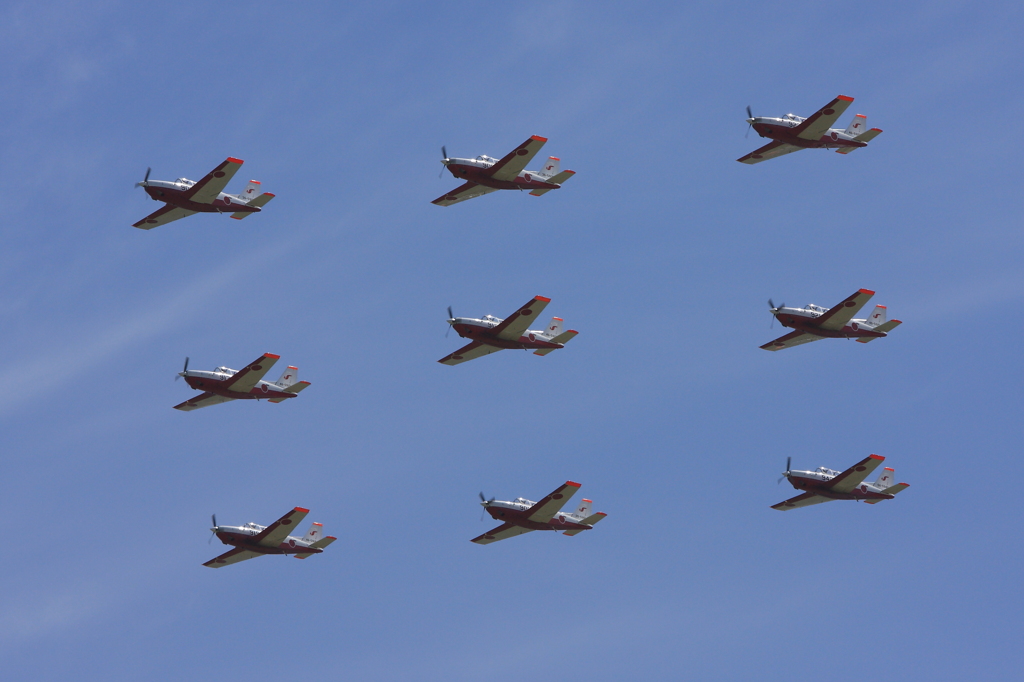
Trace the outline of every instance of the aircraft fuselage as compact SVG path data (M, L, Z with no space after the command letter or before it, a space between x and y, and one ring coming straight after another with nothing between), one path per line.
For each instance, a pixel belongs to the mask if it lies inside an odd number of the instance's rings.
M274 384L261 380L248 392L233 391L228 387L224 386L226 380L232 376L216 372L190 370L184 376L185 380L191 388L212 393L232 399L281 399L298 397L296 393L282 391Z
M576 522L582 520L578 515L562 512L555 514L549 522L540 522L529 520L527 513L530 505L518 505L513 502L503 502L499 501L489 503L486 510L495 520L534 530L550 530L557 531L580 530L589 530L593 526Z
M479 324L468 323L465 318L461 318L451 325L460 336L503 349L528 349L532 350L545 349L558 349L563 348L565 344L549 342L541 331L534 330L528 330L517 340L501 339L491 331L494 325L489 325L481 320Z
M525 190L546 189L558 189L562 185L546 182L537 171L523 171L513 180L496 180L485 171L494 164L467 159L452 159L445 165L454 177L458 179L497 189Z
M893 499L895 495L884 493L882 489L870 483L862 483L856 488L849 492L837 492L825 486L834 476L818 472L798 471L791 471L787 477L794 488L832 499L841 500Z
M254 539L259 531L242 527L222 527L216 529L216 534L223 544L230 545L263 554L308 554L323 553L322 549L313 547L300 538L289 536L277 547L260 546Z
M839 129L830 129L818 139L806 139L799 137L794 133L794 129L803 119L793 119L760 117L755 119L751 126L761 137L775 140L788 144L805 148L865 147L866 143L857 141L843 130Z
M147 194L155 200L195 212L224 212L228 213L245 212L260 212L262 208L255 206L250 206L233 195L221 192L213 203L204 203L194 202L185 196L187 191L194 183L159 181L154 180L146 183L143 187Z
M783 326L791 328L821 337L832 338L886 337L887 333L874 330L867 320L852 320L842 328L837 330L823 329L814 321L822 314L810 310L789 308L783 308L775 316Z

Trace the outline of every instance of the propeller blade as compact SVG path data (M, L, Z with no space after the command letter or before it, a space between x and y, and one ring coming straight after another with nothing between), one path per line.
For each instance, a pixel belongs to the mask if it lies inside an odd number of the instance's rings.
M446 146L442 145L442 152L443 158L446 162L448 160L448 156L446 150Z
M752 113L751 107L748 104L747 108L746 106L747 118L753 118Z
M745 138L749 136L750 129L752 128L752 124L749 120L753 118L751 108L749 105L746 108L748 124L748 129Z
M479 496L482 504L486 502L486 499L482 492L482 490L479 494Z
M781 483L784 478L787 478L791 470L791 457L787 457L787 463L785 473L784 471L783 476L778 479L777 484Z
M218 527L218 526L215 513L212 516L213 527Z
M208 545L212 543L212 539L216 534L216 530L218 526L216 520L216 515L213 513L212 518L213 526L211 535L208 541Z
M186 375L187 373L188 366L189 362L189 358L187 357L186 357L183 371L182 372L177 374L175 378L175 382L179 378Z
M143 182L147 182L151 172L151 167L147 167L147 170Z
M454 319L452 309L449 305L447 309L448 313L448 328L446 332L445 338L447 338L450 331L451 331L452 325L451 320ZM481 494L481 499L483 499L482 492Z

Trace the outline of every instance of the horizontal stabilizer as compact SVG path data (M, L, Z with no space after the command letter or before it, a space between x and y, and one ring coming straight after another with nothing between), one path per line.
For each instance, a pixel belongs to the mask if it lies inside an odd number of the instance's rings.
M592 526L607 516L607 514L603 512L598 512L585 518L580 523ZM586 529L579 529L575 530L566 531L562 534L572 536L581 532Z
M555 337L550 340L551 343L558 343L563 345L576 336L578 332L574 330L569 330ZM557 349L555 348L545 348L533 352L537 355L543 356Z
M901 324L902 320L890 320L874 328L873 331L882 332L889 332L897 326ZM863 343L867 343L879 337L863 337L857 339L858 342Z
M546 180L547 182L560 185L575 174L575 171L569 170L561 172ZM535 189L529 193L533 196L540 196L552 189Z
M307 381L300 381L282 390L285 392L296 394L308 387L311 383Z
M872 128L865 132L855 138L854 137L855 141L867 143L883 132L881 129L876 128Z
M268 202L276 196L271 193L262 193L247 203L247 206L260 208L268 203ZM240 220L254 212L250 211L241 211L232 214L231 217Z
M903 483L899 483L885 489L884 493L894 495L909 487L909 484ZM873 499L869 500L865 500L866 503L871 504L875 504L879 502L884 501L884 499Z
M310 385L310 382L306 381L300 381L285 388L281 389L282 392L296 394L298 393ZM276 403L280 403L288 398L275 398L270 400L267 402Z
M313 548L321 549L333 543L337 538L332 536L328 536L310 545ZM304 559L315 554L313 553L303 553L294 555L297 559Z

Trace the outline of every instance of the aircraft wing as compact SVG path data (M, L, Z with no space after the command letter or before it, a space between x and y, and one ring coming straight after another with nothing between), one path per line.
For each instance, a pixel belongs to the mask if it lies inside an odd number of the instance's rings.
M567 482L527 510L529 520L534 522L547 523L563 507L579 488L581 484L570 481Z
M849 106L854 98L840 95L834 99L802 122L793 130L799 138L811 140L817 140L829 130L835 122Z
M455 365L502 350L501 348L494 346L488 345L478 341L474 341L438 361L443 364L450 365Z
M831 501L832 499L812 493L807 492L772 506L773 509L783 510L783 511L795 508L804 507Z
M506 523L471 540L471 541L478 544L488 544L526 533L530 532L534 529L524 528L510 523Z
M237 547L203 564L208 567L217 568L236 563L257 557L262 556L261 553Z
M869 475L884 461L884 457L872 454L841 473L826 484L831 489L837 492L847 493L852 491L863 482L865 478Z
M432 201L435 205L447 206L490 193L498 190L493 188L471 182L467 182L459 187Z
M496 180L513 181L543 146L548 139L534 135L525 142L497 162L485 171Z
M535 296L534 298L491 330L491 333L504 340L518 340L544 309L551 299L541 296Z
M197 212L167 204L166 205L134 224L133 227L148 230L194 214Z
M832 330L840 330L853 318L874 294L876 292L865 289L860 290L830 309L814 320L815 324L823 329Z
M798 330L785 335L761 346L760 348L771 351L775 351L823 339L824 337L819 336Z
M238 372L228 379L224 381L223 386L237 392L248 393L263 377L276 362L280 356L275 354L265 353L255 361Z
M254 538L258 545L269 547L276 547L280 545L289 534L305 517L310 510L298 507L296 507L266 528Z
M190 411L234 400L234 398L226 397L209 392L205 392L174 407L174 408L182 411Z
M184 196L197 203L209 204L214 202L244 162L239 159L229 157L222 163L185 192Z
M772 142L736 160L751 165L794 152L799 151L804 148L777 141Z

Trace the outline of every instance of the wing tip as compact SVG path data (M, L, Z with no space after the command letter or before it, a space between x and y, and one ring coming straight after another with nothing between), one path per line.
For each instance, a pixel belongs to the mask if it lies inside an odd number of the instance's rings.
M538 295L534 297L534 300L539 301L545 302L546 303L550 303L551 299L543 296Z
M885 459L885 457L877 455L878 454L871 454L868 458L873 459L881 461Z
M309 509L304 508L296 506L292 511L304 513L309 513Z
M843 95L838 95L836 99L849 102L855 101L853 97L851 97Z
M581 487L581 484L570 480L571 481L566 481L565 485L578 488Z
M229 162L239 164L243 164L244 162L243 160L233 157L228 157L226 161Z
M276 359L280 359L280 355L267 352L268 353L264 353L263 357Z
M531 140L542 142L547 142L548 138L536 135L531 135Z
M860 289L859 289L858 293L870 295L874 295L876 292L872 290L862 288Z

